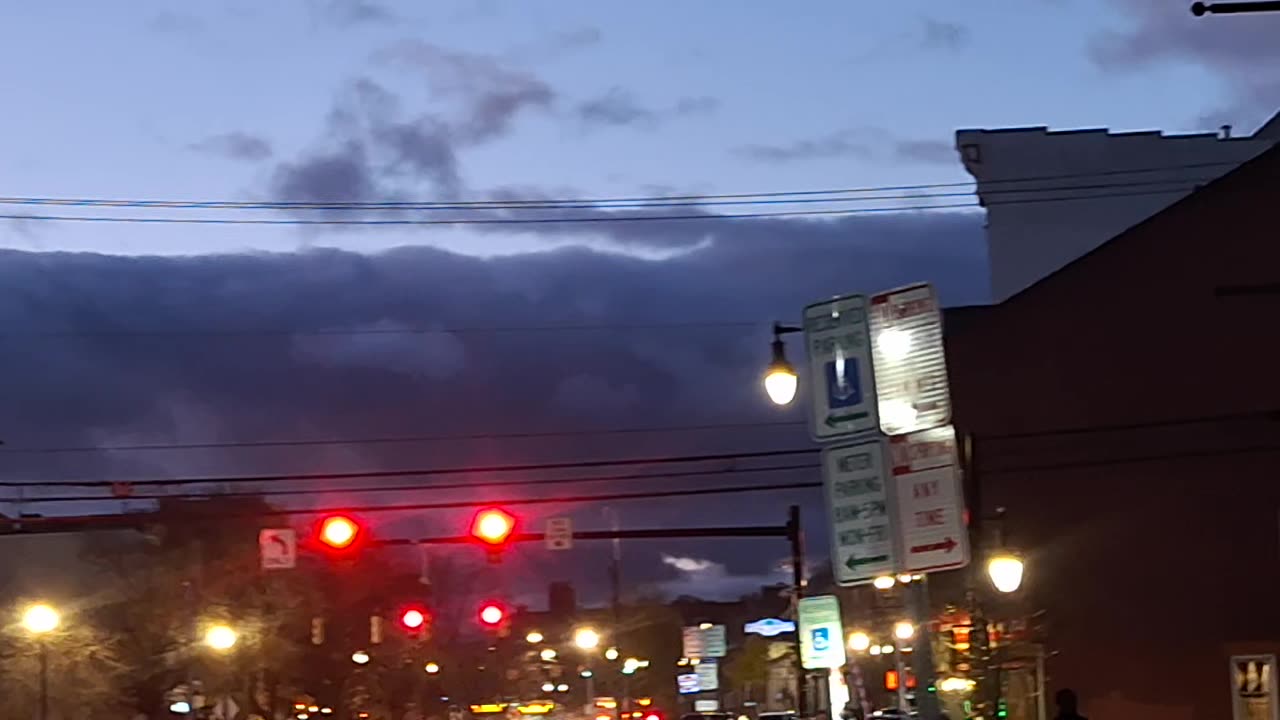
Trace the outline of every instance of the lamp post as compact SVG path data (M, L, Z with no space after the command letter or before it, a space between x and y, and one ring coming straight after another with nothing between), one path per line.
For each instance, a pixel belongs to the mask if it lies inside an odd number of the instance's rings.
M594 694L594 675L591 665L592 652L599 646L601 639L597 631L589 627L582 627L575 631L573 637L573 644L584 652L587 659L586 668L580 675L585 679L586 705L592 704Z
M33 605L27 608L23 615L22 622L23 627L37 639L39 655L40 689L40 720L48 720L48 653L46 636L58 628L61 623L61 615L56 609L49 605L41 603Z
M784 406L789 404L794 400L799 382L795 369L786 358L784 343L780 336L790 333L800 332L803 328L784 325L775 322L773 326L773 340L771 344L772 360L766 371L764 378L765 389L771 400L777 405Z

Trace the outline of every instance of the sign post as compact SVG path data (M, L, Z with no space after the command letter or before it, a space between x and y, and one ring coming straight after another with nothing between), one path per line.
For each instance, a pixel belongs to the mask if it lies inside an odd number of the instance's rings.
M866 299L860 295L850 295L811 305L804 309L804 332L812 391L810 426L813 437L819 441L851 436L875 430L877 426L877 413L871 361Z
M822 462L827 505L832 533L832 555L834 576L838 584L845 586L868 582L878 576L895 573L898 564L892 534L883 443L878 437L868 442L833 447L824 450Z

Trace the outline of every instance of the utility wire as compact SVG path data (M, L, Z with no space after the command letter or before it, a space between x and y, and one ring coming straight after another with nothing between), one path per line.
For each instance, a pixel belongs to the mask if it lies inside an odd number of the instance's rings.
M20 502L26 504L69 502L153 500L176 500L302 496L420 491L463 490L497 487L535 487L649 480L662 480L698 477L806 470L819 470L821 465L813 463L763 467L739 468L730 467L707 470L624 474L589 477L440 483L402 485L352 486L332 488L269 489L233 492L188 492L173 494L158 493L121 496L104 495L42 496L26 496L19 498L3 498L0 502Z
M666 214L644 215L617 215L610 213L588 216L522 218L508 217L410 218L337 218L315 219L289 218L244 218L143 216L0 214L0 219L27 221L134 224L247 225L284 226L407 226L592 224L628 222L733 220L794 217L839 217L856 215L968 209L986 206L1075 201L1191 192L1198 186L1194 185L1161 190L1054 197L1039 197L979 202L946 203L817 210L803 210L772 212ZM920 196L905 196L901 199L919 199Z
M330 480L452 475L596 468L604 467L682 464L704 462L720 462L816 454L820 448L807 448L696 455L643 457L597 460L481 466L359 471L328 473L289 473L252 476L206 477L144 479L35 481L0 481L0 487L110 487L124 483L135 486L222 485L300 481L325 481Z
M188 209L376 210L437 209L445 208L512 209L538 209L580 205L594 207L609 204L658 203L695 200L697 204L708 204L716 201L814 197L842 195L958 188L980 185L986 187L1008 184L1144 174L1148 173L1236 166L1241 163L1230 161L1219 161L1136 168L962 181L823 189L738 193L559 198L460 201L330 202L140 199L29 197L0 197L0 205L33 206Z
M765 421L761 422L727 423L678 426L660 426L625 428L529 432L452 434L353 438L329 438L285 440L134 444L91 446L48 446L42 447L0 446L0 455L13 454L36 454L161 451L244 448L303 447L318 446L401 444L471 440L528 439L614 435L649 434L800 426L805 425L805 421Z

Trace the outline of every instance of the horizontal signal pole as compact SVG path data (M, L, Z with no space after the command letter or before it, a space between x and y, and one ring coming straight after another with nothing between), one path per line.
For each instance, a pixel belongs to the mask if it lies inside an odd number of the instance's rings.
M717 527L574 531L571 536L575 540L650 539L710 538L717 537L757 537L761 538L788 537L792 534L791 526L723 526ZM381 546L475 544L473 536L440 536L416 538L397 538L374 540L367 544L373 547ZM507 542L539 542L545 540L545 533L516 533L509 538Z

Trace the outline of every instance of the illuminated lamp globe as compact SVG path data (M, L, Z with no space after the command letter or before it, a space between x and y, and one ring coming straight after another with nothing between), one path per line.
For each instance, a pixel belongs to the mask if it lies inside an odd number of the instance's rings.
M1018 590L1022 582L1024 570L1024 562L1016 555L1009 553L1001 553L990 558L987 564L987 573L996 589L1003 593L1012 593Z

